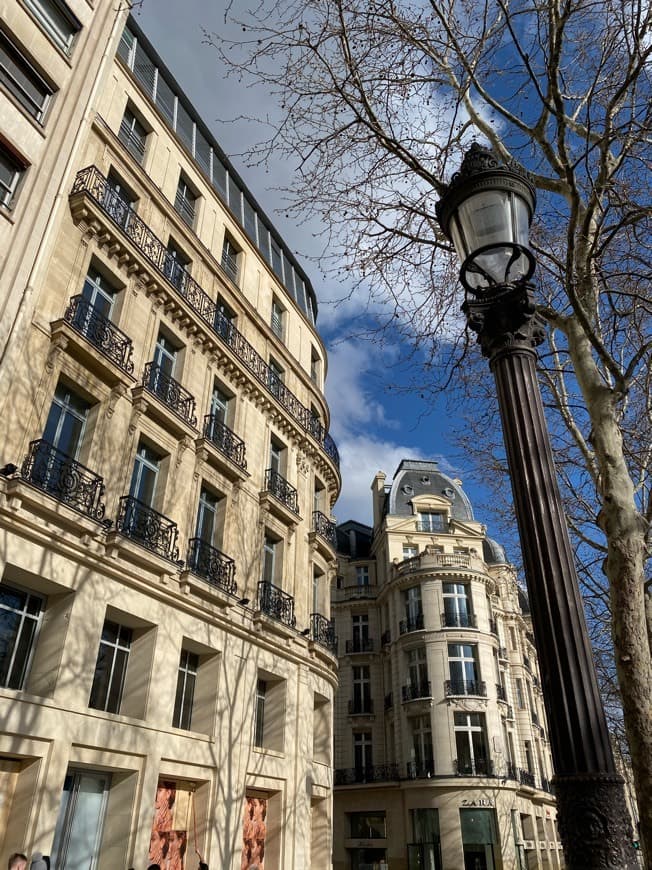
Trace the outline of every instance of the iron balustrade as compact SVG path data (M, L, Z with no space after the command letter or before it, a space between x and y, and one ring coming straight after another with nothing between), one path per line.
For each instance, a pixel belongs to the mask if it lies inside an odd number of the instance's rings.
M431 685L430 681L425 681L415 685L413 684L402 686L402 698L403 702L409 702L409 701L432 697L431 690Z
M369 698L362 698L358 699L349 700L348 705L348 711L349 715L372 715L374 710L373 700Z
M200 538L191 538L188 543L187 565L195 574L233 596L237 593L237 585L235 581L235 561Z
M384 708L386 711L393 708L393 694L394 693L390 692L384 696Z
M383 633L381 637L381 646L385 646L390 644L391 640L391 633L389 629L384 632Z
M551 794L554 794L553 786L551 782L546 778L542 776L541 785L541 790L545 791Z
M382 765L373 765L363 766L346 769L335 769L334 782L335 786L362 783L384 782L397 781L400 779L398 765L394 764L386 764Z
M122 496L119 501L117 528L121 534L137 542L146 548L172 561L179 561L179 551L177 546L178 530L176 523L139 500L132 496Z
M455 759L454 763L455 773L456 776L494 776L493 762L489 759L479 758L471 759Z
M536 782L535 775L532 773L523 769L518 769L518 778L520 783L531 787L536 789Z
M246 470L247 466L245 455L246 449L244 441L240 438L215 415L209 414L204 417L204 423L203 434L214 446L235 464L239 466L242 470Z
M22 464L20 477L62 502L94 520L101 521L105 513L105 506L101 500L105 488L102 478L43 439L39 439L30 443L29 451Z
M329 519L326 515L319 511L313 511L313 530L331 546L335 549L337 545L336 532L336 523Z
M296 626L296 619L294 611L294 598L280 588L271 583L262 580L258 585L258 605L260 610L265 614L293 628Z
M297 514L299 514L297 490L278 472L271 468L266 470L265 475L265 490L270 493L292 511Z
M452 612L448 613L445 612L441 614L442 625L445 627L470 628L477 628L477 616L473 613L460 613Z
M364 653L373 652L374 648L374 640L371 638L354 638L354 639L346 641L346 653Z
M107 180L95 166L90 166L78 172L70 194L84 193L91 197L125 234L156 270L169 281L187 303L204 322L230 349L257 381L275 397L295 421L318 441L332 461L339 467L339 454L334 441L321 422L313 414L285 385L278 381L270 367L190 274L184 266L175 260L164 244L140 218L129 202L113 189Z
M434 776L434 760L426 760L428 761L419 762L411 761L407 762L407 779L415 779L430 778Z
M505 687L501 684L496 684L497 700L507 702L507 696Z
M424 629L424 620L423 613L420 613L415 616L412 616L400 621L399 626L399 631L401 635L411 632Z
M463 695L467 695L483 697L487 696L486 684L484 681L472 680L445 680L445 692L446 696Z
M195 427L197 423L195 412L195 399L181 384L169 375L165 373L161 366L153 362L149 362L145 365L142 382L143 386L160 400L191 427Z
M310 616L310 636L313 641L319 644L334 654L336 654L337 646L337 638L335 634L334 621L328 619L320 613L312 613Z
M133 347L131 339L81 295L76 295L71 298L64 314L64 320L72 326L74 330L84 337L98 350L127 374L132 374L134 367L132 359Z

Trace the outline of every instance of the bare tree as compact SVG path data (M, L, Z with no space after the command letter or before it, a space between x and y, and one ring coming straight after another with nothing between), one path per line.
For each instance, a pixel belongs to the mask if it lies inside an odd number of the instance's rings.
M652 698L651 625L646 621L645 566L650 554L652 426L652 259L649 230L652 201L651 100L652 10L638 0L529 0L473 2L458 0L262 0L246 19L238 45L211 37L231 69L275 93L282 113L267 142L249 156L260 161L273 152L297 161L297 185L287 193L294 208L322 219L327 229L326 254L342 266L352 292L363 292L387 314L379 328L397 330L414 343L413 363L441 389L451 380L471 341L458 315L460 300L454 260L434 220L434 203L472 138L487 141L502 159L517 159L532 173L540 200L532 235L539 259L539 307L550 328L540 366L551 426L557 442L573 530L600 560L604 586L594 556L589 574L597 597L608 595L615 660L640 812L642 843L652 857Z

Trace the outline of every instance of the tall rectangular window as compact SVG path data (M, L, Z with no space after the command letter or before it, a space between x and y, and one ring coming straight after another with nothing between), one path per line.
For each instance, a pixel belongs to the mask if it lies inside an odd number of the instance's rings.
M449 627L473 627L475 624L475 619L472 612L471 601L467 585L462 583L443 583L444 615L444 624Z
M121 123L118 136L127 149L138 162L142 163L145 153L146 139L148 132L143 123L128 106L125 110Z
M265 717L265 705L267 690L267 682L262 679L258 679L256 688L255 707L254 738L254 746L261 748L264 746Z
M0 587L0 687L14 689L22 689L27 674L44 605L44 599L29 592L8 586L3 583Z
M425 647L418 647L407 652L409 685L415 690L419 690L419 697L430 697L427 660Z
M461 695L479 695L483 694L478 675L477 652L477 645L455 643L457 644L448 644L448 651L450 682L450 694Z
M160 465L160 457L149 447L141 443L138 448L134 463L130 488L130 496L149 507L153 507Z
M0 205L8 209L12 207L17 189L22 176L27 167L22 163L0 143Z
M179 179L178 185L175 197L175 209L189 226L193 228L196 214L196 205L198 197L182 174Z
M43 439L54 448L72 459L77 459L81 444L90 405L63 383L59 383L55 391L43 434Z
M516 685L517 705L519 709L525 709L525 701L523 681L521 678L516 678Z
M454 727L457 751L457 774L479 776L491 774L484 714L478 713L454 712Z
M75 35L81 29L81 25L66 5L62 0L24 0L25 5L31 10L39 24L54 44L66 54L70 54Z
M222 249L221 263L222 267L229 277L236 283L238 278L238 270L240 250L229 236L225 234Z
M119 713L128 661L133 634L131 629L109 620L105 620L101 638L89 702L89 707L112 713Z
M431 720L429 715L425 715L412 718L410 720L412 735L413 763L414 767L412 772L418 777L431 777L434 773L434 769L432 739L432 729Z
M186 649L182 649L180 659L172 724L175 727L187 730L191 729L194 696L199 662L199 658L197 654L191 652Z
M368 778L373 778L368 775L373 765L372 744L372 737L371 732L359 732L354 734L354 764L356 779L358 781L364 781Z
M353 682L353 707L352 712L357 713L372 713L370 673L370 669L367 664L362 666L354 666L352 670Z
M69 769L66 775L55 830L51 858L51 866L55 868L85 868L85 870L96 870L103 850L101 846L109 788L111 783L111 774L100 771Z
M276 565L279 542L266 535L264 539L263 548L262 580L267 583L274 583L276 576L277 565Z
M8 37L4 32L0 30L0 81L9 91L26 111L38 122L42 121L53 90L36 70L19 49Z
M271 393L277 398L281 397L283 386L283 370L277 362L270 357L268 371L268 386Z
M272 302L271 315L271 327L276 336L282 340L284 337L284 323L285 311L275 298Z
M367 614L354 614L352 617L352 630L353 652L363 652L370 649L369 638L369 618Z
M355 570L356 574L356 586L368 586L370 581L369 576L369 567L365 565L361 566L356 566Z

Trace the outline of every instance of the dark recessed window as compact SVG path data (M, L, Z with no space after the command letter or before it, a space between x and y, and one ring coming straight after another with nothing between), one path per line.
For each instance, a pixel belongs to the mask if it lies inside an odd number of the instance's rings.
M9 40L6 35L0 30L0 81L32 117L41 122L52 93L52 89L40 75L15 44Z
M10 209L12 206L19 183L24 172L25 172L26 166L18 161L17 158L0 144L0 205Z
M67 54L70 53L75 36L81 29L80 23L62 0L24 0L25 5L31 10L41 27L58 48Z

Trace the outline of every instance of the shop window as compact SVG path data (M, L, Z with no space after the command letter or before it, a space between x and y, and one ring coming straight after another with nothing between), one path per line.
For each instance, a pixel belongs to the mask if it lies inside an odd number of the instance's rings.
M100 771L70 769L65 778L58 817L55 829L51 858L51 866L57 868L86 868L96 870L99 864L100 849L105 821L108 794L111 782L111 775Z

